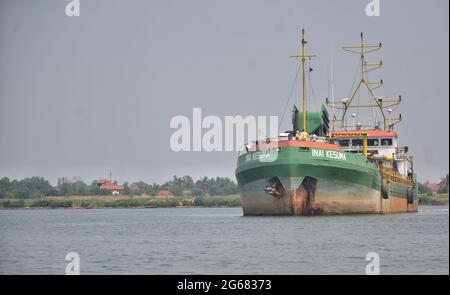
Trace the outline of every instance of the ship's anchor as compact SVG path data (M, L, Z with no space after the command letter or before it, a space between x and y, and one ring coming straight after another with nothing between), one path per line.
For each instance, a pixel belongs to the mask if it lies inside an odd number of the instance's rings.
M284 196L285 194L285 190L278 177L274 177L269 180L269 185L268 185L264 188L264 192L269 194L274 197L278 199Z
M283 196L278 192L276 188L276 184L275 183L270 186L265 186L267 187L263 190L267 193L271 195L276 198L279 198Z

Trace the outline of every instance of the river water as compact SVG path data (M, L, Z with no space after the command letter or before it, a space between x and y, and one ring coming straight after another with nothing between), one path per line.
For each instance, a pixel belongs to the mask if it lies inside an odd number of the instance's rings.
M243 217L241 208L98 209L8 210L0 211L0 274L64 274L67 263L65 259L67 252L79 253L81 274L364 274L366 266L365 256L369 251L380 254L380 274L449 274L449 206L421 206L420 212L411 214L304 217Z

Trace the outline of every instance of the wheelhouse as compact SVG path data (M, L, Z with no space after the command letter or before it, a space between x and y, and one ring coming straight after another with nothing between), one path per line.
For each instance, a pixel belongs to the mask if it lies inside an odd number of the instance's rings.
M332 142L340 146L344 151L355 153L363 153L364 145L364 137L367 137L367 152L368 156L373 155L391 156L396 153L398 146L397 137L397 133L393 131L371 130L354 130L356 131L332 132Z
M374 162L377 162L379 166L391 169L407 177L411 177L413 172L412 157L407 155L408 147L398 147L397 133L393 131L375 130L354 130L350 131L340 131L331 133L331 142L340 146L342 150L353 153L361 153L366 155L368 159Z

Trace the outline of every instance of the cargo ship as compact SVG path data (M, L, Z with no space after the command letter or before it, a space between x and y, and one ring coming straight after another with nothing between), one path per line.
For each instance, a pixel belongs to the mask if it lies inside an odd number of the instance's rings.
M376 95L375 91L383 85L383 80L374 83L368 79L368 73L381 67L383 62L369 63L366 59L367 54L381 49L383 44L369 45L364 43L364 34L360 34L360 44L341 47L346 51L358 55L359 59L357 74L351 96L343 99L327 98L319 110L307 111L306 76L311 70L305 62L316 56L305 53L305 33L302 29L301 38L301 54L294 56L300 60L299 69L301 73L301 112L294 104L292 114L292 129L279 134L277 138L263 138L247 144L240 149L235 172L240 192L243 215L317 215L340 214L378 214L412 212L417 212L418 208L416 175L413 168L413 159L408 153L408 147L399 145L397 133L393 127L402 120L401 114L394 118L392 113L402 101L401 96L394 98ZM358 114L361 109L370 110L374 116L361 123ZM360 95L363 89L367 90L367 103L361 103ZM350 113L352 120L347 120Z

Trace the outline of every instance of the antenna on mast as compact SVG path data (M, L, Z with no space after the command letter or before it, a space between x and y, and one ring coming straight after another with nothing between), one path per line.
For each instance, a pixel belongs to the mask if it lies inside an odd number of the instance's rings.
M335 121L339 121L342 129L346 129L345 118L347 111L351 108L379 108L383 118L384 130L392 129L393 125L401 121L401 117L396 118L386 117L385 110L397 105L401 103L401 98L395 99L375 95L374 90L384 85L383 79L377 82L369 82L367 78L367 72L382 68L382 60L378 63L370 63L365 59L366 55L382 48L382 44L374 45L366 45L364 42L364 36L361 31L360 38L360 44L358 45L343 46L342 48L346 51L351 53L360 55L360 80L357 86L353 92L350 98L346 98L338 102L326 100L326 104L335 108L343 110L342 116L340 120L333 120L333 129L334 127ZM363 85L368 89L370 103L366 105L353 105L352 103L359 90Z

